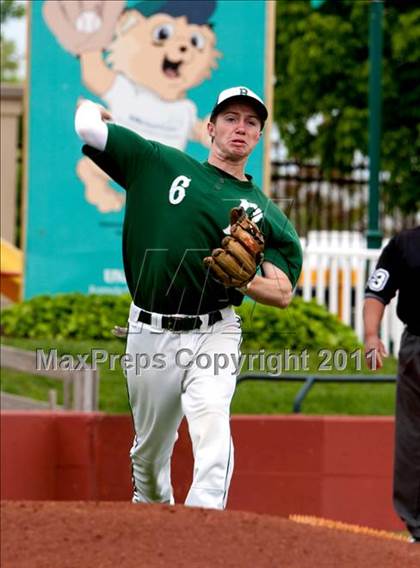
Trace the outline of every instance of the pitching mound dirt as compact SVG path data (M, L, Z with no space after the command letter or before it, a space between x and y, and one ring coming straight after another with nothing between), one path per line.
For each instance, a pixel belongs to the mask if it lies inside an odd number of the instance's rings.
M305 525L278 517L231 511L215 511L186 508L182 506L138 505L110 502L2 502L2 568L98 567L137 568L143 567L198 568L233 567L248 568L299 568L344 567L359 568L377 566L393 568L400 566L411 568L420 566L420 545L317 526Z

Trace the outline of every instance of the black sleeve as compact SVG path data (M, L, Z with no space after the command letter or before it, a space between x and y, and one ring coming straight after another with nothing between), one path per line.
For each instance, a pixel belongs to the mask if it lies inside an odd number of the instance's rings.
M96 165L100 168L114 181L126 190L125 183L125 178L119 167L118 163L113 159L111 155L105 151L101 151L91 146L87 145L83 145L82 150L83 154L90 158Z
M400 265L401 253L398 246L398 240L395 236L383 250L377 263L374 271L368 280L365 291L365 298L371 297L375 298L385 304L389 303L395 295L399 287L399 279L401 271Z
M138 177L140 171L157 153L157 145L154 143L143 138L131 130L116 124L108 123L108 135L105 149L102 151L95 149L88 145L83 145L82 152L91 159L99 167L117 183L127 190L128 190L132 181Z

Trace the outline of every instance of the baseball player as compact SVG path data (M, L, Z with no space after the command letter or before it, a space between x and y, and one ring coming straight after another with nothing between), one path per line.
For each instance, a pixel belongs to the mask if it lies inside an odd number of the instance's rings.
M402 336L399 357L397 387L395 449L394 464L394 506L396 511L406 524L411 536L411 542L420 542L420 299L420 226L413 229L404 231L394 237L382 251L375 270L367 283L364 308L365 348L368 365L372 368L381 368L386 351L378 334L385 307L399 290L397 314L406 326Z
M288 219L261 191L245 171L246 160L259 141L267 116L265 103L247 87L233 87L219 93L207 127L212 141L208 162L200 163L179 150L148 140L113 122L105 109L89 101L82 102L77 111L75 121L76 131L84 142L83 152L125 189L127 194L123 233L123 258L126 277L132 300L128 321L127 356L130 362L137 357L139 364L126 367L129 400L133 416L135 437L131 452L135 503L174 503L170 475L170 461L180 422L186 416L194 454L193 482L186 500L186 505L220 509L225 508L233 466L233 446L231 441L229 411L236 384L235 361L239 355L241 324L232 307L241 303L245 295L259 302L281 308L288 306L301 269L302 257L298 236Z

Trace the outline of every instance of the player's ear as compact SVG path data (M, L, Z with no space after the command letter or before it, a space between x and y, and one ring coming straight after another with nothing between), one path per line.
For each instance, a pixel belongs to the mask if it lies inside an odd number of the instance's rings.
M209 121L207 124L207 130L209 135L212 139L214 138L215 126L213 122Z
M139 12L133 9L124 11L118 20L115 31L116 35L120 36L125 34L139 23L145 21L146 18Z

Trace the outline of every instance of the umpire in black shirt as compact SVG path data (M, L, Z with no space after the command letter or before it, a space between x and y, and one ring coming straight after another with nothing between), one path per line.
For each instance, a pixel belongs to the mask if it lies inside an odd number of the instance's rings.
M420 226L410 230L403 231L393 238L383 250L373 273L366 286L364 312L365 351L369 368L380 368L386 353L385 347L379 337L379 330L385 307L398 291L397 315L406 326L402 336L399 354L396 409L396 423L394 469L394 506L397 513L406 524L411 536L411 542L420 543Z

